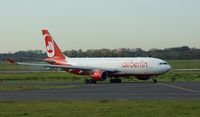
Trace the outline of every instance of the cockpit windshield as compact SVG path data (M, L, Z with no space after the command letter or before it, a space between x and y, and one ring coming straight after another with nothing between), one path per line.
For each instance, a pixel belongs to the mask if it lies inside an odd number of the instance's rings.
M168 65L168 63L166 62L163 62L159 63L159 65Z

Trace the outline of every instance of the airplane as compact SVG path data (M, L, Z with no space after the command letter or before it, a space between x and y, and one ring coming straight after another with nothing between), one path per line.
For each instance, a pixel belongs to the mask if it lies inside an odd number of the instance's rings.
M142 80L147 80L151 77L154 83L158 82L157 81L157 76L165 73L169 71L170 71L171 67L166 61L156 58L146 57L132 57L124 58L126 57L116 58L70 58L64 55L59 48L48 31L48 30L45 29L41 31L44 38L47 56L49 56L43 60L49 64L38 64L19 62L15 62L13 59L9 58L8 59L9 62L15 64L20 65L37 66L41 66L49 68L54 68L61 69L68 72L75 74L82 75L86 75L90 77L89 79L85 79L85 84L91 83L95 83L98 81L103 81L109 78L110 78L110 83L120 83L122 82L120 77L124 77L135 76L137 79Z

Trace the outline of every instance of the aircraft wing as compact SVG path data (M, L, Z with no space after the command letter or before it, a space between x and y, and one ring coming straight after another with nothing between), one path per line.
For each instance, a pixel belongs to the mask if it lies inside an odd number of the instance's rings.
M94 67L84 66L80 66L72 65L74 66L60 65L46 64L40 64L30 63L20 62L16 62L13 60L9 58L8 57L8 61L13 64L21 65L30 66L39 66L51 68L59 68L64 70L69 69L76 69L84 71L87 71L100 70L114 73L119 72L119 71L113 68L108 68Z

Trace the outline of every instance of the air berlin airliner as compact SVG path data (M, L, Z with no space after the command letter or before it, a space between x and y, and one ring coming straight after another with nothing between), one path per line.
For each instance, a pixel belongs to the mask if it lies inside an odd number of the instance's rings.
M156 84L157 80L157 76L163 74L167 72L171 69L171 66L165 61L160 59L145 57L147 58L142 57L126 58L70 58L65 56L61 51L57 45L48 31L49 30L42 30L42 34L44 37L46 49L46 52L48 57L43 60L48 63L50 64L35 64L19 62L15 62L15 61L9 58L8 57L8 61L15 64L22 65L41 66L51 68L58 68L71 73L81 75L86 75L90 76L90 78L85 80L85 83L95 83L98 81L103 81L107 79L108 78L110 78L110 83L121 83L121 81L120 77L123 77L134 76L138 79L143 80L147 80L151 77Z

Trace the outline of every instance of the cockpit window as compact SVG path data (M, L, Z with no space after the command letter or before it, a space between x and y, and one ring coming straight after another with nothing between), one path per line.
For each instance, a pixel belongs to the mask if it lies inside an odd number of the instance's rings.
M160 65L167 65L169 64L165 62L161 62L161 63L158 64Z

